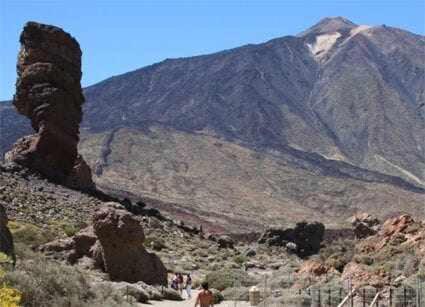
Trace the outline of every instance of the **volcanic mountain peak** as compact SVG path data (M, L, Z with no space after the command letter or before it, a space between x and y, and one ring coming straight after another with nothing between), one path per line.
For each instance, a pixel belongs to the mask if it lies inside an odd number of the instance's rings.
M298 36L316 35L324 33L331 33L338 32L346 30L350 30L357 27L358 25L343 17L326 17L319 21L319 22L308 29L300 33Z
M331 51L336 50L338 46L343 45L349 40L357 34L371 28L370 26L364 25L357 25L343 17L326 17L313 26L298 35L298 37L305 39L306 45L315 59L320 63L326 62L330 57Z

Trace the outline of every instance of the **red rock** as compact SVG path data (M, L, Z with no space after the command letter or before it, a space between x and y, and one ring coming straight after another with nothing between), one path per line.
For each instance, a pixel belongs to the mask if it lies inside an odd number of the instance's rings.
M371 272L368 266L360 264L354 262L350 262L350 263L346 265L343 272L341 276L342 280L351 280L353 286L357 287L365 285L369 285L374 287L381 288L385 285L389 283L389 277L386 273L381 271L375 272Z
M330 268L319 262L314 260L306 260L308 261L304 261L298 272L298 274L304 274L318 276L324 275L330 271Z

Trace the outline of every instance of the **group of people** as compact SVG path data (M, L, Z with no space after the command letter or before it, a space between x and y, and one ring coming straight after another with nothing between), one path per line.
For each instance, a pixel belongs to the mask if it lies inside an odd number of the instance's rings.
M192 288L192 279L190 274L186 274L186 280L184 280L183 274L179 273L175 273L175 274L171 282L171 288L177 291L179 291L182 296L183 290L184 289L185 290L189 299L192 297L192 292L191 294Z
M191 299L192 295L192 279L190 274L186 274L186 279L185 281L182 273L176 273L173 278L171 282L171 287L177 291L179 291L182 296L183 289L186 291L188 299ZM208 282L203 282L201 285L201 290L198 294L197 299L196 297L195 307L199 306L202 307L213 307L213 294L209 289Z

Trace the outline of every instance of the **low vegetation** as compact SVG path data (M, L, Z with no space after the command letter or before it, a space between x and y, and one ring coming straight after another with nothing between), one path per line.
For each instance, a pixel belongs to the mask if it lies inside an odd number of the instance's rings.
M17 266L14 270L7 261L2 261L2 268L0 272L0 297L1 307L11 307L26 306L30 307L41 306L45 307L94 306L132 306L125 302L123 296L104 286L100 286L94 287L90 285L88 276L82 271L77 268L46 259L43 255L32 252L29 248L22 245L17 245L17 251L20 256ZM6 256L0 254L0 258L4 260Z
M211 272L206 275L205 279L208 283L210 288L213 288L221 291L227 288L234 287L246 287L254 285L256 281L244 271L237 269L222 269L220 270Z

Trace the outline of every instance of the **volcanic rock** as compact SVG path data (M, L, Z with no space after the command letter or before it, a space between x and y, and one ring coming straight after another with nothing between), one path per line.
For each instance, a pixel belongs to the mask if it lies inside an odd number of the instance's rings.
M425 256L425 223L417 221L407 214L392 218L385 221L379 231L375 234L364 239L358 241L355 247L355 256L352 261L345 266L342 275L342 279L346 280L351 279L354 285L361 285L368 284L379 288L386 284L393 282L397 284L386 267L395 263L407 263L403 269L402 274L408 276L419 271L419 263ZM377 269L371 270L371 263Z
M232 238L230 236L226 235L222 235L217 238L217 241L219 248L229 248L233 249L234 247L234 242Z
M320 249L320 245L324 236L325 228L323 224L318 222L308 223L302 222L296 224L295 228L282 229L276 228L272 228L268 229L263 233L257 243L273 246L287 246L287 244L291 242L295 244L296 248L295 253L302 258L317 253Z
M356 238L361 239L376 234L379 229L380 223L380 221L375 217L369 214L365 213L361 214L359 214L354 216L351 220L351 225L352 223L354 233Z
M104 207L99 210L94 214L93 221L93 225L82 230L73 237L59 240L48 243L40 247L40 251L66 261L72 264L76 263L84 257L92 258L94 267L105 271L113 281L118 281L135 282L142 281L147 284L162 285L167 285L167 274L166 269L161 261L155 254L147 252L143 244L145 237L142 225L131 213L125 210L118 203L106 203Z
M84 99L80 83L81 77L81 52L78 42L70 35L58 27L31 22L27 22L20 37L21 48L19 53L17 67L18 78L16 84L16 91L13 102L18 112L31 120L31 124L36 133L19 139L6 155L6 160L20 164L39 172L53 181L80 189L89 189L93 188L90 168L78 153L77 147L79 140L79 125L82 119L82 106Z
M107 206L95 213L93 220L93 225L95 233L102 247L102 253L105 270L109 275L112 280L121 280L129 282L143 281L149 284L167 284L167 274L166 269L159 258L155 254L147 252L143 245L145 237L142 225L132 214L127 211L111 206Z
M8 219L5 208L0 202L0 252L1 252L7 255L12 259L13 263L16 261L14 249L13 238L11 233L7 225L8 223Z

